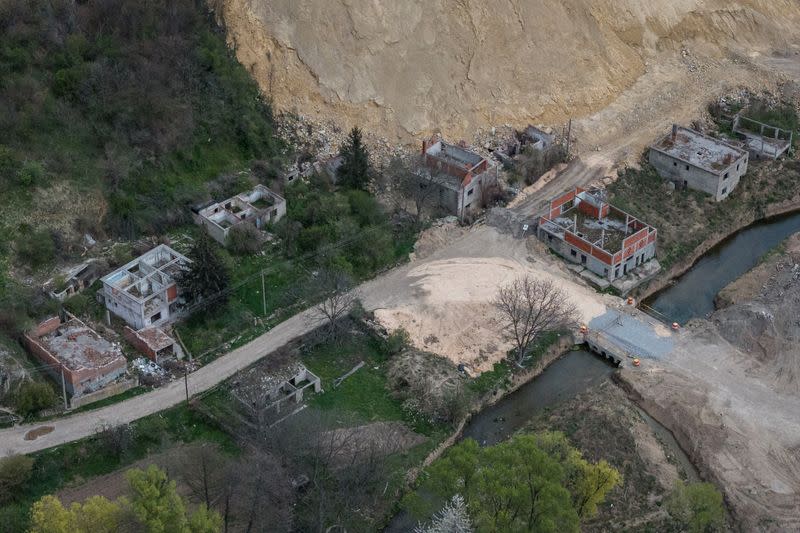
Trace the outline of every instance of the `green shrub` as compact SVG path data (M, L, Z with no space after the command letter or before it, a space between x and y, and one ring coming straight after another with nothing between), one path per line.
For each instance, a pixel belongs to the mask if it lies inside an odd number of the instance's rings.
M386 351L391 355L395 355L407 349L411 344L410 335L405 329L399 328L389 335L385 342L386 346Z
M262 249L264 237L260 230L250 224L239 224L229 231L226 244L228 249L234 254L239 255L250 255L256 253Z
M13 499L18 492L19 487L23 485L30 478L34 461L32 458L24 455L14 455L0 459L0 504Z
M31 187L41 182L42 178L44 177L45 171L44 167L39 161L25 161L17 171L17 180L19 184L24 187Z
M81 316L85 315L89 308L90 300L86 294L78 293L65 300L64 305L70 313Z
M14 407L17 412L22 415L27 416L35 414L44 409L54 405L56 401L56 395L53 389L48 383L31 381L26 381L14 395Z
M722 530L725 524L725 514L722 495L712 483L694 483L688 485L679 481L667 500L667 509L671 517L678 522L691 533L704 533Z
M56 253L56 248L52 233L45 229L30 232L23 230L15 240L15 248L18 258L25 264L34 269L49 265L54 261Z

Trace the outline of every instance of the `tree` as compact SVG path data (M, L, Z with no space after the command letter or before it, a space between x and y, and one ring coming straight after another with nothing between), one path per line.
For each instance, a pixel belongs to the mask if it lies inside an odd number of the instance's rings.
M343 160L342 164L337 171L337 177L341 185L346 188L367 190L371 177L371 169L368 150L363 144L361 131L358 127L354 127L351 131L346 142L342 146L339 153Z
M176 490L175 482L168 479L165 472L152 464L147 470L135 469L129 470L126 475L132 495L130 505L131 510L139 523L141 523L149 533L164 533L186 531L187 527L187 519L185 505Z
M445 183L449 178L446 174L439 172L433 172L421 165L416 169L400 158L395 158L390 163L387 169L381 174L379 188L381 195L388 199L398 209L407 210L407 206L413 206L413 214L415 222L419 223L428 211L434 208L438 203L439 194Z
M455 447L429 469L431 479L436 480L428 486L438 494L447 498L454 494L463 494L467 502L469 511L478 531L532 531L553 532L578 531L579 520L578 515L572 504L568 490L563 486L565 469L537 445L534 435L523 435L494 446L481 448L471 439L467 439Z
M584 459L580 451L572 447L564 434L559 432L541 432L535 434L536 443L540 448L559 461L565 468L566 487L572 495L573 505L581 519L590 518L596 514L597 506L605 500L606 494L620 483L620 473L603 459L594 465Z
M20 386L19 390L15 393L13 401L16 411L25 416L31 415L51 406L56 402L56 395L53 389L47 382L27 381Z
M560 145L552 145L542 151L527 145L516 159L516 169L528 185L535 183L542 175L558 164L566 161L568 155L565 148Z
M354 284L352 278L341 270L330 268L323 268L318 274L312 285L312 289L315 295L324 299L315 307L313 314L314 319L326 323L327 336L336 336L339 320L348 314L356 299L353 289Z
M694 483L688 485L679 480L667 500L666 507L670 515L691 533L704 533L722 530L725 524L725 513L721 493L710 483Z
M473 439L466 439L449 450L446 454L427 469L422 488L443 497L463 496L468 512L477 531L578 531L579 519L591 516L589 508L602 502L607 492L618 483L619 474L604 462L593 465L585 461L578 450L574 449L563 434L545 432L517 436L498 445L481 448ZM586 474L592 467L600 467L597 471L604 475ZM606 476L606 469L613 471ZM602 484L596 478L603 478Z
M560 329L572 325L577 319L577 309L568 299L565 293L550 280L542 280L526 275L500 288L494 302L501 315L506 336L515 343L514 361L521 367L526 359L529 350L543 333Z
M467 509L464 499L459 495L455 495L437 514L429 525L415 527L414 533L470 533L474 531Z
M48 495L34 503L31 512L31 524L30 533L117 533L125 521L124 499L113 502L101 496L94 496L82 503L76 502L66 509L56 497Z
M260 230L251 224L240 224L235 226L229 231L226 244L228 249L233 253L237 255L248 255L253 254L261 250L264 240L264 236Z
M14 498L17 493L17 489L27 482L31 475L34 462L33 459L24 455L14 455L0 459L0 503L8 501Z
M228 268L219 256L211 239L205 232L201 232L187 255L192 261L187 269L180 276L179 285L188 292L195 301L201 301L206 298L218 295L218 301L223 302L227 300L226 291L230 283Z

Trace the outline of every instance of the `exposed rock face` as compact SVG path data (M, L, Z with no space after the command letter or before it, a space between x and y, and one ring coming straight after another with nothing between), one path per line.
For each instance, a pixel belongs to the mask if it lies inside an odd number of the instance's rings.
M554 123L588 114L605 107L644 73L648 61L660 54L678 57L684 45L708 58L724 58L735 52L743 55L789 49L793 38L800 34L800 4L794 0L502 0L491 2L468 0L209 0L242 62L282 110L296 109L311 116L335 118L347 125L356 123L399 139L439 130L457 136L477 126L534 122Z

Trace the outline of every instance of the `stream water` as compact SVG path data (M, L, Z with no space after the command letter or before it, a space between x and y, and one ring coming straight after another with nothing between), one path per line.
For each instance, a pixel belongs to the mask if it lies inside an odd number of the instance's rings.
M685 274L674 283L644 303L675 322L683 323L692 318L708 316L714 309L714 299L720 290L756 265L764 254L794 233L800 230L800 212L753 224L721 243L707 253ZM463 438L473 438L482 445L493 445L510 437L542 410L553 407L608 379L615 369L606 360L585 351L571 351L549 366L539 377L472 417L463 433ZM643 418L666 447L691 482L700 480L697 470L680 447L671 432L643 411L639 410ZM391 533L412 531L418 522L403 510L395 516L385 531Z
M646 305L651 307L671 321L683 324L693 318L706 317L714 311L714 300L719 291L758 264L763 255L794 233L800 231L800 212L756 223L744 229L703 255L690 270L665 289L645 301Z

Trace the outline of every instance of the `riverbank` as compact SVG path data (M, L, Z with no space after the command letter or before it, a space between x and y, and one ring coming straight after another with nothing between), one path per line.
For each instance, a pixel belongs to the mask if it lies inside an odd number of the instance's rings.
M762 216L759 216L754 212L747 216L740 219L734 224L723 231L713 234L704 240L692 253L676 263L668 270L660 274L647 283L634 290L634 295L639 301L647 300L665 289L690 270L704 256L710 251L750 226L760 222L766 222L777 217L794 214L800 212L800 194L792 199L767 206Z
M533 367L512 375L510 380L506 386L493 389L474 401L468 412L459 422L452 433L431 452L427 455L420 466L409 470L406 478L407 482L406 491L411 487L423 469L429 466L440 457L444 452L455 444L461 439L464 429L474 415L493 405L532 381L541 374L553 363L572 350L576 343L576 337L571 333L560 334L555 343L548 347Z

